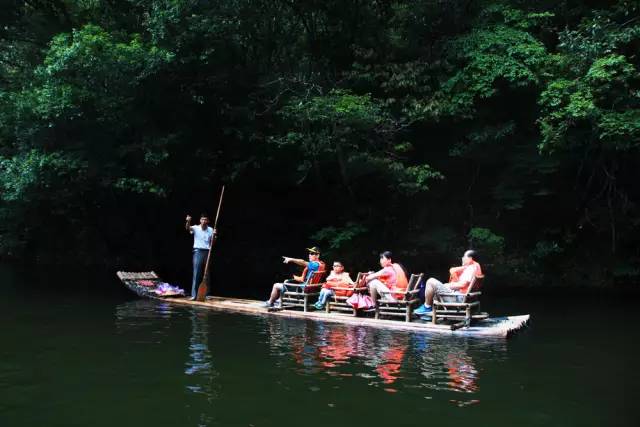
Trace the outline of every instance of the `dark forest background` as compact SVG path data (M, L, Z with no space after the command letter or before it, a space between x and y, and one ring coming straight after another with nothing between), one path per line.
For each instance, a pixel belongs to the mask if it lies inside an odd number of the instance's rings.
M492 284L504 286L630 288L640 285L640 186L640 6L638 1L344 0L0 0L0 257L33 265L84 266L106 269L155 269L175 281L189 279L191 238L183 229L185 214L214 213L221 184L227 184L214 267L220 290L232 289L235 277L265 284L287 272L278 256L305 256L304 247L320 245L326 260L341 259L352 272L376 267L378 251L391 250L408 269L442 277L466 248L476 248Z

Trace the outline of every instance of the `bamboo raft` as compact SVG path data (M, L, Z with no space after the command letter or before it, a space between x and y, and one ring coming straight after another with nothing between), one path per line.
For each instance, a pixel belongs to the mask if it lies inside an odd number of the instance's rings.
M456 328L452 325L442 324L435 324L421 320L415 320L410 322L376 319L368 317L356 317L341 313L318 311L305 312L294 310L269 310L263 306L262 301L244 299L208 296L204 302L192 301L186 296L165 296L157 295L154 291L154 286L142 286L139 281L161 283L160 279L154 271L149 272L117 272L118 277L126 287L141 297L162 300L172 304L211 309L217 311L261 316L265 315L292 318L306 319L331 323L336 323L386 329L428 333L435 333L465 336L492 337L501 337L506 338L516 331L526 326L529 320L530 315L523 315L489 318L479 321L471 326L462 328Z

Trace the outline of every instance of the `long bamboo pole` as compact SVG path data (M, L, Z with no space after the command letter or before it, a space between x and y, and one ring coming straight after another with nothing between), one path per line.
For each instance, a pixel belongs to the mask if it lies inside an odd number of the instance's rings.
M196 298L197 301L205 301L207 295L209 290L208 281L209 283L209 269L213 245L216 238L215 234L211 240L208 254L206 262L205 267L203 278L199 286ZM223 185L220 196L216 215L214 223L214 230L216 230L222 204L224 194L225 186Z

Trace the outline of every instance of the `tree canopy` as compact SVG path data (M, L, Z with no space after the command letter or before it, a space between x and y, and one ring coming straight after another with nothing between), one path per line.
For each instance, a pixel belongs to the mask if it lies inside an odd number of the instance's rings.
M635 183L640 160L640 6L637 1L391 0L82 0L1 0L0 40L0 256L58 262L124 264L170 263L180 240L180 224L186 211L211 207L220 182L232 187L227 225L229 268L238 268L251 253L273 254L314 241L329 250L327 254L358 266L372 264L376 251L391 249L413 269L427 272L456 260L463 249L476 247L496 280L517 284L617 285L640 282L640 189ZM266 267L266 261L255 262L255 273Z

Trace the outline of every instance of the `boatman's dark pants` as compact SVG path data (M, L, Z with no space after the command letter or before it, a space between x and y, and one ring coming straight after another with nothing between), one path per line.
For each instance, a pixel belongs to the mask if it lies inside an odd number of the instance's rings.
M193 249L193 271L192 288L191 295L194 299L196 297L199 285L203 278L204 268L208 254L208 249Z

